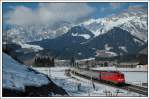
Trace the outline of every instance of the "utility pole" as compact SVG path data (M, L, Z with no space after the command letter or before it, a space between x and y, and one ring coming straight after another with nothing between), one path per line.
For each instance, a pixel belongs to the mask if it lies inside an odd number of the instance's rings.
M92 79L92 75L91 77L91 81L93 89L95 90L95 86L93 80Z
M51 67L49 67L48 72L49 77L51 78Z

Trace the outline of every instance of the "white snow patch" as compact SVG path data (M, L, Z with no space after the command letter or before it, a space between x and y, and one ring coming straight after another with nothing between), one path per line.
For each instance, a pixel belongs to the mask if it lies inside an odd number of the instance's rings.
M24 65L20 64L13 59L9 56L7 54L3 53L3 66L2 70L3 76L3 85L2 83L3 88L8 88L13 89L20 90L24 91L26 85L27 86L39 86L44 85L49 83L49 81L45 75L38 73L36 73L34 72L28 69L30 68Z
M109 51L109 50L113 49L113 47L109 47L108 44L105 44L105 50Z
M90 58L77 60L78 61L88 61L95 60L95 58L91 58L93 57Z
M107 51L106 53L110 54L112 56L116 56L118 55L114 52Z
M43 48L37 45L24 44L20 42L18 43L21 47L22 48L32 49L36 52L37 52L41 50L43 50Z
M98 50L97 49L96 54L95 56L104 57L112 57L117 56L117 53L111 51L103 50Z
M94 50L96 50L96 48L91 48Z
M119 46L119 49L121 49L125 52L128 52L125 46Z
M145 44L139 40L134 38L133 40L137 43L141 44L141 45Z
M78 52L78 55L82 55L82 53L80 52Z
M72 36L80 36L86 39L90 39L92 37L88 34L84 34L72 33Z

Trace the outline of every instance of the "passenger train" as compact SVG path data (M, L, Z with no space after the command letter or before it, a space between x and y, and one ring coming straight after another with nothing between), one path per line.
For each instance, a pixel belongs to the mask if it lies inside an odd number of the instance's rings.
M87 76L85 77L90 77L90 78L99 80L104 82L116 84L124 84L125 83L125 79L124 74L119 71L103 71L91 70L80 68L74 68L73 70L74 72L79 74L82 75Z

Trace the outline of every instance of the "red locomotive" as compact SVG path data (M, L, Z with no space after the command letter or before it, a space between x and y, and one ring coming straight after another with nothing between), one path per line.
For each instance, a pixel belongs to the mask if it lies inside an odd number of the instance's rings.
M125 83L125 81L124 74L118 71L102 71L98 72L100 73L100 78L98 79L102 80L114 83L115 84L120 84Z
M125 82L124 74L118 71L97 71L93 70L81 69L74 69L73 71L81 75L83 75L87 77L89 77L95 79L96 79L110 83L117 84L124 84Z

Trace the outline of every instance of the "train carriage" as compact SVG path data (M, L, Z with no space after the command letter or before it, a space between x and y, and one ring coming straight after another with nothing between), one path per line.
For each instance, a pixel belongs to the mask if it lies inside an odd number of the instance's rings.
M96 79L99 79L100 73L98 72L91 71L84 69L74 69L75 72L82 75Z

